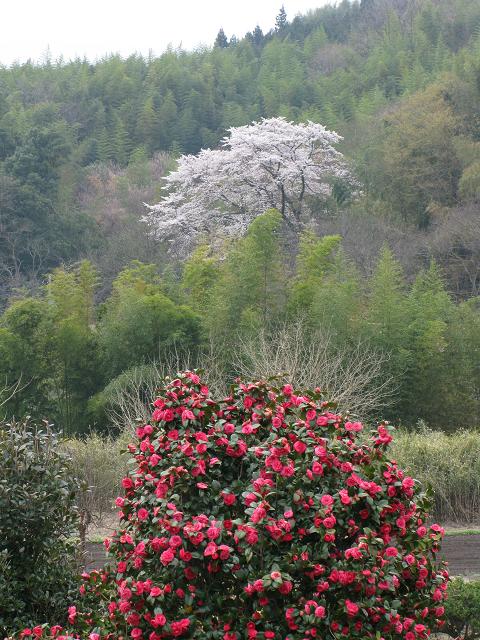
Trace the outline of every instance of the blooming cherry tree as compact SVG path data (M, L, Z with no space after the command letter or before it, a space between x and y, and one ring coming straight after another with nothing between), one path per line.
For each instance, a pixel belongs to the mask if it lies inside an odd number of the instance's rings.
M165 196L160 203L150 207L144 219L158 238L171 242L177 249L189 248L199 234L209 234L220 230L229 235L242 235L255 217L269 208L279 209L286 223L296 228L313 214L310 205L312 198L324 200L331 195L333 184L340 180L355 188L356 183L347 166L343 156L334 146L342 139L339 135L316 123L295 124L282 118L270 118L244 126L231 128L227 137L223 139L220 150L205 149L197 155L184 155L179 160L177 169L166 178Z

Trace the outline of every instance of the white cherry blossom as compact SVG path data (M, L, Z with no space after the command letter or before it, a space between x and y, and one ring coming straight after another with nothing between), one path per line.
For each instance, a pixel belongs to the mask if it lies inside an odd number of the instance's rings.
M187 253L199 236L242 235L254 218L269 208L278 208L287 224L296 229L312 217L311 202L325 201L330 195L334 181L342 180L354 188L358 185L349 170L343 156L334 146L342 139L338 134L317 123L294 124L281 117L261 120L245 126L231 128L217 150L205 149L194 155L184 155L179 158L177 169L165 177L165 195L158 204L151 206L144 219L157 238L169 242L176 253Z

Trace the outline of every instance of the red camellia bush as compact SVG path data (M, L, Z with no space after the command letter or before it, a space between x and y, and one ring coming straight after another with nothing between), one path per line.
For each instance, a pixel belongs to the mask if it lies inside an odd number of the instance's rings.
M316 391L298 395L288 384L280 390L264 382L235 385L229 398L215 402L195 372L186 372L167 384L155 405L151 422L137 429L138 442L129 446L134 469L123 481L124 496L117 499L121 517L119 531L105 543L111 555L110 569L85 576L81 590L85 595L85 608L69 608L70 630L37 628L36 635L120 638L159 640L166 638L309 640L313 638L386 638L423 639L442 623L448 575L435 561L443 531L438 525L426 526L427 497L417 482L404 474L386 454L392 437L388 425L382 424L368 436L362 433L362 424L342 417Z

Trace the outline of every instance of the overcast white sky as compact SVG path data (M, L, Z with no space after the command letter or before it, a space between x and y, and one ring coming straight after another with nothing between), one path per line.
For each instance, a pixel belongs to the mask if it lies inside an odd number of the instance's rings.
M112 52L127 56L136 51L147 55L150 49L154 54L162 53L169 43L189 50L202 43L211 45L220 27L223 27L228 37L234 34L239 38L259 24L265 31L271 28L283 0L26 0L0 0L1 11L0 26L0 64L9 65L14 61L41 60L49 47L53 60L62 55L66 60L80 56L94 60ZM327 4L327 0L285 0L284 4L289 20L297 14Z

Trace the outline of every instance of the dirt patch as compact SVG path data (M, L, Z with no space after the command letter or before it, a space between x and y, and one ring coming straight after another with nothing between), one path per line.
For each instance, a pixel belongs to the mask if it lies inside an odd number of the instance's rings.
M452 535L446 536L443 541L440 556L448 562L449 566L449 571L452 576L462 576L471 575L480 576L480 535L462 535L458 536Z

